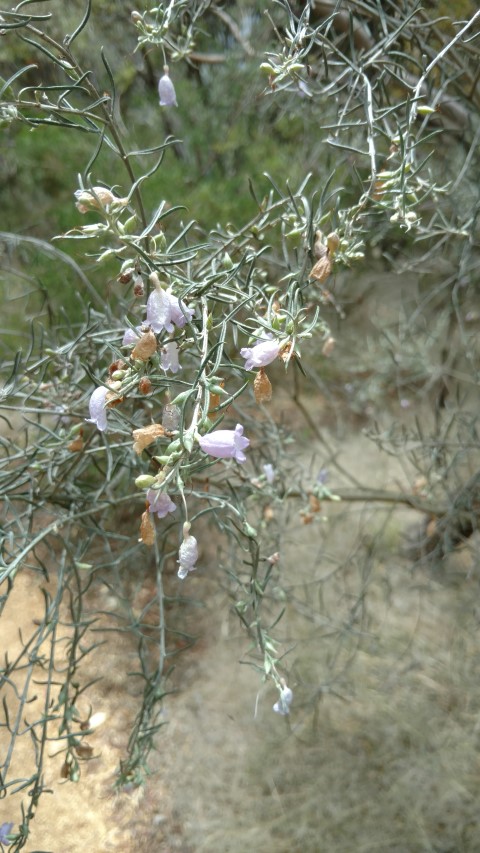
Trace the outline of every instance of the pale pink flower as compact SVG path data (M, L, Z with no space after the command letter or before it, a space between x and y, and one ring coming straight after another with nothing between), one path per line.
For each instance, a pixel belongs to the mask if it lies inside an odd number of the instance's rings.
M261 368L266 366L275 360L279 353L281 346L279 342L273 339L263 340L251 347L245 347L241 349L240 354L245 360L245 370L251 370Z
M141 335L142 326L138 326L134 329L130 328L130 327L125 330L124 335L122 341L122 346L132 345L138 343L139 339Z
M172 513L176 511L176 506L167 493L161 491L157 489L149 489L146 493L146 497L149 504L149 512L156 514L158 518L163 518L167 516L167 514Z
M168 66L164 66L164 74L160 79L158 85L159 102L161 106L178 106L176 98L176 94L174 86L170 78L169 73Z
M155 333L159 333L164 330L170 333L174 330L174 325L180 328L184 327L186 322L191 319L193 313L192 309L187 308L178 298L172 295L170 291L166 291L157 286L151 293L147 301L147 321Z
M169 370L173 373L177 373L181 368L178 358L178 345L174 342L167 342L162 349L160 355L161 366L165 371Z
M206 453L217 458L235 458L237 462L242 463L246 461L246 457L243 451L250 445L249 439L243 436L243 425L237 424L235 430L217 430L198 438L201 449Z
M90 398L89 405L90 418L85 420L88 423L94 423L100 431L105 431L107 427L106 396L108 392L106 387L100 385L92 394Z

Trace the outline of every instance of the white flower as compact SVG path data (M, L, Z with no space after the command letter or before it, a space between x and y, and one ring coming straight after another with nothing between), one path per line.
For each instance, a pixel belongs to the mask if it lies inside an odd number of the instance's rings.
M177 373L181 368L178 358L178 345L174 342L168 342L162 348L160 356L161 366L165 371L169 370L173 373Z
M179 578L183 579L187 576L188 572L196 569L196 564L198 557L198 544L196 538L189 533L190 527L190 522L185 522L183 526L183 540L179 550L179 568L177 573Z
M105 431L107 427L106 398L108 392L106 387L100 385L92 394L90 398L89 405L90 418L85 420L88 423L94 423L100 431Z
M293 698L293 694L291 688L290 690L285 683L280 690L280 694L279 701L273 705L273 710L278 713L284 716L290 714L290 706Z
M176 98L176 94L174 86L169 76L169 69L166 64L164 67L164 74L160 79L158 85L159 102L161 106L178 106Z
M272 338L267 340L262 340L252 347L245 347L240 350L240 354L245 360L245 370L251 370L257 368L262 368L274 361L277 357L281 347L280 343Z
M275 470L272 464L266 462L263 467L264 474L269 485L273 484L275 477Z

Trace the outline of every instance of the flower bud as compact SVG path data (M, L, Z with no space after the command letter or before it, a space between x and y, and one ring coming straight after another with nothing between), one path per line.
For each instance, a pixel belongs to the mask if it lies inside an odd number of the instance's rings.
M135 482L135 486L140 489L146 489L151 487L155 481L155 477L150 475L141 475L136 478Z

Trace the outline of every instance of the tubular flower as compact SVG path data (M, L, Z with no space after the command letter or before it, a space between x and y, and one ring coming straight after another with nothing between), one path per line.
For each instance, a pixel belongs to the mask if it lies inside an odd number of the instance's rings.
M273 706L273 710L278 713L284 716L288 715L290 712L290 706L293 698L293 694L291 689L284 684L280 691L280 696L278 701Z
M172 513L176 511L176 505L165 492L153 489L149 489L146 494L146 496L149 506L149 512L156 514L158 518L162 518L166 517L168 513Z
M273 339L263 340L251 347L245 347L241 349L240 354L245 360L245 370L251 370L264 367L274 361L278 356L281 346L279 342Z
M88 423L94 423L100 431L105 431L107 428L107 416L106 409L107 395L108 391L106 387L100 385L92 394L90 398L89 405L90 418L85 420Z
M168 291L163 290L162 286L157 286L150 295L147 302L147 321L155 333L159 333L164 330L170 333L174 330L174 325L181 329L185 325L186 321L191 319L193 311L187 307Z
M160 79L158 85L159 102L161 106L178 106L177 102L175 89L169 75L169 69L168 65L164 65L164 74Z
M183 540L179 550L179 568L177 573L179 578L183 579L187 576L188 572L196 569L196 564L198 557L198 544L196 538L189 533L190 529L190 522L185 522L183 526Z
M237 424L234 430L217 430L204 436L200 436L198 440L201 448L205 453L218 458L235 458L237 462L242 463L246 461L246 457L243 451L250 445L250 440L243 436L243 425Z
M160 355L161 366L165 371L169 370L173 373L177 373L181 368L178 358L178 345L174 342L167 342L162 349Z

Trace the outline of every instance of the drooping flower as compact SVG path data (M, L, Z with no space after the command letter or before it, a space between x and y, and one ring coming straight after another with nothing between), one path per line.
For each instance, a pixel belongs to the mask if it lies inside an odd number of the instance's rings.
M177 574L180 579L184 579L187 575L189 571L194 571L196 568L196 564L198 557L198 544L196 538L189 533L191 524L189 522L185 522L183 526L183 540L180 546L179 553L179 568Z
M240 354L245 360L245 370L251 370L264 367L274 361L277 357L281 348L281 344L274 339L263 340L251 347L245 347L240 350Z
M267 463L263 465L263 471L267 481L269 485L273 484L275 477L275 469L271 463Z
M187 320L190 320L193 314L192 309L187 308L178 298L172 295L170 291L165 291L159 284L151 293L147 301L147 321L155 333L159 333L164 330L171 334L175 325L179 328L183 328Z
M170 302L171 318L172 322L179 328L183 328L188 320L189 322L193 315L193 310L186 307L184 303L182 302L169 291L167 293Z
M106 409L107 395L108 391L106 387L100 385L92 394L90 398L89 405L90 418L85 420L88 423L94 423L100 431L105 431L107 428L107 414Z
M290 690L285 683L280 690L280 696L278 701L273 706L273 710L278 713L284 716L288 715L290 712L290 706L293 698L293 694L291 688Z
M164 65L164 74L160 79L158 85L159 102L161 106L178 106L177 102L175 89L169 75L169 69L168 65Z
M122 341L122 346L126 346L137 343L143 332L143 328L141 324L133 329L129 327L125 330L124 335Z
M243 425L237 424L234 430L216 430L204 436L200 436L198 440L201 448L205 453L218 458L235 458L237 462L242 463L246 461L246 457L243 451L250 445L250 440L243 436Z
M158 518L163 518L167 516L167 514L172 513L176 511L176 506L167 493L161 491L157 489L149 489L146 494L146 497L149 504L149 512L156 514Z
M161 366L165 371L169 370L173 373L177 373L181 368L178 358L178 345L174 342L168 342L162 348L160 356Z
M6 822L0 826L0 843L5 846L9 846L12 843L8 837L12 831L14 824L13 822L8 823Z

